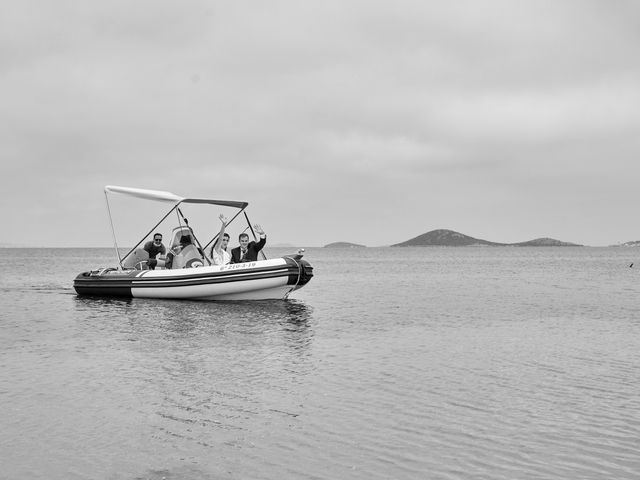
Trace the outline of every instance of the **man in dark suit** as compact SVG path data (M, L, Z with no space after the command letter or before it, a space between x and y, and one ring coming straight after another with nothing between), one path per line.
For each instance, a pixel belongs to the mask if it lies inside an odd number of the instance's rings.
M240 263L254 261L258 260L258 252L263 248L266 243L266 235L260 225L254 225L254 230L259 234L260 238L259 242L249 241L249 235L245 233L239 234L239 240L240 246L232 249L231 252L231 263Z

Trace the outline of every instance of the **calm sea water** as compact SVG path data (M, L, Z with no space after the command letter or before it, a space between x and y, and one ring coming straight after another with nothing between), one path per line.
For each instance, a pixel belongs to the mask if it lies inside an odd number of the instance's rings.
M606 248L389 248L329 250L311 248L305 256L315 267L315 278L289 301L209 303L182 301L88 299L76 297L71 281L79 271L114 263L109 249L0 249L0 479L236 479L640 479L640 249ZM291 252L272 248L271 256Z

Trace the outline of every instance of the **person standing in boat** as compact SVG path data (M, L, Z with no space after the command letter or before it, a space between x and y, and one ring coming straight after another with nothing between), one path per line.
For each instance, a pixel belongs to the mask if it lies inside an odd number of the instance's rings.
M148 265L151 270L154 270L157 265L163 267L165 264L164 259L156 259L157 255L160 254L163 256L166 254L166 249L162 242L162 234L156 232L153 237L153 241L146 242L142 249L148 252L149 256Z
M223 214L219 214L219 218L221 222L221 228L216 241L211 250L211 255L214 265L224 265L231 262L231 255L227 250L229 239L229 234L225 233L225 230L228 219Z
M266 243L266 234L259 224L254 225L254 231L259 234L260 238L259 242L249 241L249 235L245 233L239 234L239 240L240 246L231 250L231 263L241 263L253 261L257 261L258 254L262 249Z

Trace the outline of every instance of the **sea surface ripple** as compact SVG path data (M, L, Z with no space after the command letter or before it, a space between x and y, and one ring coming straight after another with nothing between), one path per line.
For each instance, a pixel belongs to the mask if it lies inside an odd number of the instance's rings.
M0 249L0 332L0 479L401 479L640 479L640 269L628 267L638 254L635 249L613 248L425 248L307 249L306 256L316 270L312 282L285 302L212 302L78 298L72 287L73 277L83 270L113 264L109 249ZM290 251L273 248L267 253L276 256Z

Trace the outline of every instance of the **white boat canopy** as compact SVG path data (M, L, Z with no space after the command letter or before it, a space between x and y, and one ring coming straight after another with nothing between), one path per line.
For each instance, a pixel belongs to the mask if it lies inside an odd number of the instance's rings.
M209 199L189 198L184 198L170 192L163 191L117 186L108 185L104 187L105 194L110 193L119 193L147 200L174 203L172 204L187 203L194 203L209 204L232 207L243 209L248 206L248 202L229 201Z
M115 251L119 262L119 269L122 269L123 260L127 258L157 226L161 224L175 209L181 214L179 207L182 203L203 204L209 204L221 206L237 208L238 212L233 216L232 221L248 206L248 202L230 201L194 198L185 198L166 191L153 190L109 185L104 187L107 208L112 231ZM169 211L142 239L142 240L123 257L121 257L118 246L109 203L109 193L117 193L152 201L166 202L172 204ZM250 224L245 212L244 214L250 228ZM187 219L183 217L185 222L188 226Z
M169 192L164 191L135 188L108 185L104 187L105 193L119 193L136 197L148 200L176 203L182 201L183 198Z

